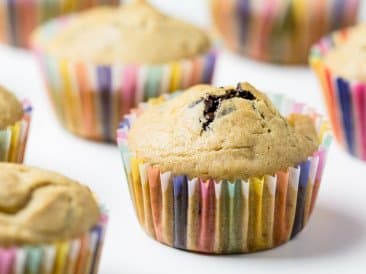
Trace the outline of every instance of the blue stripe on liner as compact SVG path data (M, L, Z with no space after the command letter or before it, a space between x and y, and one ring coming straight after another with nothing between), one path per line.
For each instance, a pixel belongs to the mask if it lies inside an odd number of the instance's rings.
M238 25L237 28L239 32L238 34L239 38L239 50L241 50L242 46L246 44L247 42L249 31L249 24L251 19L250 2L249 0L238 0L237 4L237 8L236 21Z
M112 95L111 97L112 89L112 79L111 68L107 66L97 66L97 74L98 90L101 106L101 116L102 132L104 140L107 141L113 140L113 135L111 135L111 126L110 121L111 113L110 115L111 109L111 101Z
M90 273L97 273L99 261L99 259L101 252L103 241L102 243L103 232L103 228L101 225L97 225L97 226L93 228L93 232L96 233L97 233L97 241L94 254L93 255L92 264L90 269Z
M352 101L350 89L348 82L347 82L340 78L337 78L336 81L338 95L338 99L340 106L341 112L342 110L341 116L343 127L347 144L347 148L352 155L356 155L355 148L354 136L354 132L353 128L354 128L353 122Z
M212 82L214 71L217 54L215 51L211 51L205 58L205 67L204 67L202 83L206 83L209 84Z
M302 229L304 225L304 213L305 209L306 191L307 186L309 178L310 165L310 161L307 161L300 164L300 173L298 191L298 192L295 217L291 238L295 237Z
M173 178L173 182L174 204L174 247L184 249L186 248L187 220L188 195L187 177L185 176L177 176Z

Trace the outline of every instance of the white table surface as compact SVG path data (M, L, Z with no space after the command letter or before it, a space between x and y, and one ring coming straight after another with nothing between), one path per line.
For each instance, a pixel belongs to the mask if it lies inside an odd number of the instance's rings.
M222 256L213 256L199 255L168 248L148 238L140 228L134 214L122 168L119 152L116 146L85 141L70 134L60 127L49 104L37 67L32 56L28 53L0 46L0 83L10 88L20 96L30 98L34 106L34 114L26 160L27 164L41 167L57 171L88 184L108 207L110 211L110 221L100 270L100 274L141 273L208 273L212 274L235 273L334 273L366 273L366 164L350 157L336 145L332 146L316 209L307 227L296 239L277 249L248 255ZM245 80L249 81L259 88L265 90L280 92L323 110L318 83L309 69L305 67L282 67L258 63L223 51L215 79L215 85L233 84ZM208 13L205 9L205 1L187 0L183 1L154 0L166 10L202 25L208 25Z

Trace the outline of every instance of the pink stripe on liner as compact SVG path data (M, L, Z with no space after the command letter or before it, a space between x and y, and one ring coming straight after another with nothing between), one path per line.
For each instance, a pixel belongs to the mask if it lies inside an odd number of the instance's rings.
M366 95L365 97L366 90L366 86L360 83L353 86L353 96L352 96L354 107L355 105L354 112L355 121L356 125L355 128L356 132L357 144L358 149L357 150L359 155L358 155L361 159L366 160Z
M205 182L203 181L200 182L201 186L202 202L201 228L199 236L199 241L198 243L200 251L211 253L214 251L215 233L215 209L216 211L215 205L216 205L214 181L210 180Z
M135 96L136 96L135 92L137 85L137 77L138 73L137 68L136 66L131 65L125 67L122 72L122 78L123 78L121 90L121 98L122 102L121 103L123 111L121 112L126 113L128 113L128 111L131 107L135 105Z
M13 249L0 249L0 273L3 274L12 274L14 270L13 267L16 255L15 252L16 251L12 248Z

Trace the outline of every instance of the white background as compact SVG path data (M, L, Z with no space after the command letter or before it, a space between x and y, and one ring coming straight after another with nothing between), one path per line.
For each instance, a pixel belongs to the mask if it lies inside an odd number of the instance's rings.
M27 97L31 99L35 108L26 160L27 164L55 170L91 186L110 210L110 221L100 273L105 274L136 273L208 273L212 274L237 273L366 273L366 164L350 157L339 149L337 145L332 146L316 210L305 230L294 240L283 246L273 250L249 255L219 256L198 255L169 248L149 239L140 228L134 215L124 177L118 149L112 145L96 143L77 138L63 130L57 122L48 102L42 81L32 56L24 52L0 46L0 83L12 89L20 97ZM280 92L323 110L319 87L314 76L307 67L283 67L259 63L225 52L221 56L215 79L217 85L232 84L246 80L263 90ZM164 10L207 27L209 22L208 12L205 1L189 0L182 1L164 0L155 0Z

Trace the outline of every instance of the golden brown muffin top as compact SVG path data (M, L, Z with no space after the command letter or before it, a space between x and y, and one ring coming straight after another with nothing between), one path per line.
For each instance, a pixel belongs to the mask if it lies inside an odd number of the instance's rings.
M23 114L23 109L22 105L13 94L8 91L2 87L0 85L0 130L4 129L22 119L24 112Z
M88 188L59 174L52 172L20 165L0 163L0 246L8 245L47 243L62 240L68 240L82 235L90 230L99 221L100 213L98 206L92 194Z
M335 74L343 77L350 80L366 81L366 24L362 24L357 26L350 29L347 40L329 51L325 56L325 63Z
M305 160L318 149L318 138L312 121L309 117L300 115L292 115L288 120L281 116L266 96L247 83L242 83L236 87L226 87L218 88L207 85L200 85L192 87L182 94L161 104L149 107L133 124L128 136L128 144L131 151L148 163L159 167L163 171L171 171L175 174L184 174L191 178L198 177L221 179L242 179L269 174L299 163Z
M49 41L41 40L38 31L34 34L33 39L35 45L44 49L49 53L61 57L86 61L99 64L125 63L140 64L148 64L165 63L185 58L190 58L207 52L210 47L210 40L204 31L188 23L173 18L163 14L144 1L135 1L120 7L98 7L80 13L76 16Z

